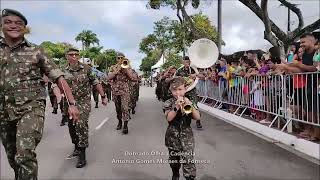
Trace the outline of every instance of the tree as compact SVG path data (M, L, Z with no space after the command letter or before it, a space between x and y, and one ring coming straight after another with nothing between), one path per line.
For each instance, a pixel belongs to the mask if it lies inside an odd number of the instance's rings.
M268 11L268 0L261 0L261 5L259 6L256 1L248 0L238 0L247 7L253 12L254 12L259 19L264 23L265 29L264 34L264 38L268 41L274 46L280 47L283 55L285 51L292 42L296 41L296 39L300 37L302 34L314 31L314 30L319 29L320 25L320 19L317 20L309 25L305 26L304 27L304 22L302 13L300 9L298 8L293 4L285 0L278 0L281 4L288 8L297 15L299 22L298 27L292 31L287 34L282 30L269 18Z
M99 47L91 47L81 51L80 52L81 57L89 58L93 63L94 65L94 61L95 63L97 57L100 55L103 48L102 46L97 46Z
M167 54L169 55L165 58L169 59L161 66L162 69L166 69L171 66L173 66L177 68L181 67L182 63L181 65L181 61L182 57L180 55L176 54Z
M67 50L68 49L72 47L72 45L68 43L62 42L58 43L54 43L49 41L45 41L40 44L40 45L48 55L49 57L53 59L56 64L61 68L65 67L67 65L67 61L65 57L65 53Z
M97 35L90 30L83 30L82 32L77 35L75 39L77 42L80 41L82 42L82 50L85 50L89 48L91 44L95 44L99 45L99 38L98 40Z
M199 32L194 23L192 19L187 13L185 7L191 2L193 8L198 8L200 4L200 0L149 0L148 4L147 5L148 8L156 9L160 9L161 6L168 6L177 11L177 17L178 17L181 24L186 23L189 25L191 32L192 36L196 38L194 39L198 39L202 37L201 32Z
M145 72L145 73L150 72L152 66L158 61L160 56L161 56L161 51L157 50L154 50L148 54L149 55L143 58L139 68L139 70Z
M102 53L97 56L95 62L97 66L98 64L98 69L101 71L106 71L106 69L107 69L113 65L116 64L117 52L113 49L108 49L106 50Z
M58 59L65 58L65 54L66 50L72 47L72 45L67 43L54 43L49 41L45 41L40 44L40 45L49 56L49 57Z
M139 45L140 52L146 54L147 58L143 59L142 66L140 66L140 70L146 72L145 70L150 71L151 66L155 64L150 64L150 62L156 63L158 59L160 59L161 55L164 54L168 57L168 61L177 60L174 58L181 57L177 55L184 51L184 47L185 43L188 46L197 38L192 35L191 29L186 24L182 24L177 20L173 20L166 17L154 23L154 33L150 34L143 38ZM200 13L191 16L196 25L198 30L204 36L201 36L212 40L217 43L217 32L215 27L211 25L211 23L208 17ZM173 64L177 64L177 62L172 62ZM170 64L171 62L166 63Z

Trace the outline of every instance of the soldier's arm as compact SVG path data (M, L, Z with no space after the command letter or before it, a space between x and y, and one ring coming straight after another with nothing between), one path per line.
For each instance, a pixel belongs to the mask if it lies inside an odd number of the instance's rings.
M67 98L71 104L75 103L75 100L72 94L72 92L69 86L63 76L64 75L63 73L51 59L49 59L42 49L39 49L36 56L38 61L38 66L41 70L52 82L57 83L58 86L62 92L64 92ZM74 106L71 105L69 109L69 114L74 121L77 121L79 118L79 113L78 109Z
M165 115L168 122L172 121L176 116L177 114L177 112L173 110L172 103L170 100L167 100L164 104ZM180 106L176 106L176 107L179 111Z
M125 72L128 78L132 81L138 81L138 78L136 74L130 69L125 69Z
M110 81L114 79L116 75L115 73L110 72L107 76L106 78L108 82L109 81Z

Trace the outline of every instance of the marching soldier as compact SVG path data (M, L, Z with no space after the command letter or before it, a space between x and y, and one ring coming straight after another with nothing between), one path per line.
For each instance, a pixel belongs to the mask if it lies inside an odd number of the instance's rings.
M169 153L169 160L170 166L172 170L172 180L179 180L179 171L182 164L183 168L183 174L186 180L194 180L196 176L196 167L194 162L193 164L194 152L194 148L195 144L192 129L190 126L192 119L196 120L200 119L200 113L198 109L196 104L195 104L185 96L186 89L185 84L184 78L180 77L175 77L170 84L170 90L173 96L164 103L164 107L166 119L169 124L165 136L165 144L168 149ZM183 107L187 105L192 107L191 113L188 114L185 112Z
M155 89L156 96L159 101L162 100L162 92L161 79L160 79L162 75L162 71L159 75L158 73L155 79L156 83L156 91Z
M163 100L164 102L172 97L171 91L169 90L170 82L174 77L175 71L176 73L176 68L172 66L167 69L167 70L164 74L162 78L162 84Z
M37 179L38 173L38 167L35 150L41 139L44 125L46 97L46 88L43 83L43 73L53 82L57 83L59 87L66 95L71 104L68 109L69 115L75 123L79 118L79 112L76 106L74 106L75 100L67 83L63 77L63 73L52 60L47 57L43 50L27 41L24 36L27 23L27 19L18 11L10 9L4 9L1 14L1 29L5 37L0 40L0 133L1 141L5 149L10 166L14 169L15 179L19 180L32 179Z
M53 86L52 88L53 83L52 82L48 82L47 88L48 86L48 92L51 105L53 109L52 113L55 114L57 114L58 106L57 99L53 92Z
M117 64L111 67L111 72L108 74L107 79L111 84L112 90L112 98L115 104L117 116L118 121L117 130L121 130L122 128L122 123L123 125L123 131L122 129L123 134L128 134L128 130L129 110L129 103L130 99L129 90L129 81L137 81L137 76L133 73L131 68L125 68L121 67L121 63L122 65L124 61L123 61L125 57L123 53L118 53L117 58Z
M102 80L102 85L105 93L107 97L108 102L110 102L111 98L111 86L109 82Z
M89 114L91 110L91 97L92 85L98 91L102 98L102 104L107 105L106 97L105 96L101 85L95 74L90 66L79 62L80 57L78 49L70 48L66 53L66 58L69 63L65 70L65 76L68 82L70 82L71 90L75 97L77 103L76 105L80 111L80 118L79 123L75 124L70 121L68 123L69 131L72 142L75 147L73 153L66 158L69 159L78 157L78 161L76 165L77 168L83 168L86 164L86 158L85 149L89 146L88 139L88 126ZM64 102L64 107L68 107L70 105L68 102Z
M183 67L177 70L175 76L179 76L181 77L195 79L197 75L195 71L190 65L190 60L188 56L185 56L183 59L182 64L183 62ZM198 101L197 96L196 88L193 89L186 93L186 96L195 104L197 104ZM202 127L201 121L199 120L197 120L196 123L198 129L201 129Z
M139 95L139 82L138 80L136 81L130 81L129 86L130 84L130 92L129 90L130 94L131 100L130 106L132 114L135 114L136 103L137 103ZM138 75L133 68L132 71L138 78Z
M100 107L98 106L99 102L99 92L94 88L96 87L92 87L92 93L95 103L95 108L96 108Z

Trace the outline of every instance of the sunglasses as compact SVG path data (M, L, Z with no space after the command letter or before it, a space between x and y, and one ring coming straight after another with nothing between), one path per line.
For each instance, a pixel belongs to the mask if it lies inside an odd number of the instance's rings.
M68 56L79 56L79 54L77 53L72 53L68 54Z

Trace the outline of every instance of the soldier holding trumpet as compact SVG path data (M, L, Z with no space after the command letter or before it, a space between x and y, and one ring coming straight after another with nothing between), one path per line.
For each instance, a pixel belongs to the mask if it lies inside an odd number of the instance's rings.
M194 148L195 144L192 129L190 126L192 119L196 120L200 120L200 113L197 107L197 105L192 103L185 95L186 91L185 82L184 78L180 77L175 77L170 83L170 90L172 93L173 97L169 99L164 103L164 107L166 118L169 124L165 136L165 144L168 149L169 153L169 163L173 173L172 180L178 180L180 175L178 174L182 164L183 168L183 173L184 177L188 180L194 180L196 176L196 168L193 160L194 156Z
M121 130L123 124L123 128L122 133L124 134L128 134L129 107L130 98L129 91L129 81L138 81L138 77L133 72L131 68L130 69L129 61L125 59L125 57L123 53L118 53L117 58L117 64L111 67L111 71L108 75L106 80L110 82L112 90L112 98L115 104L117 116L118 121L117 130Z

